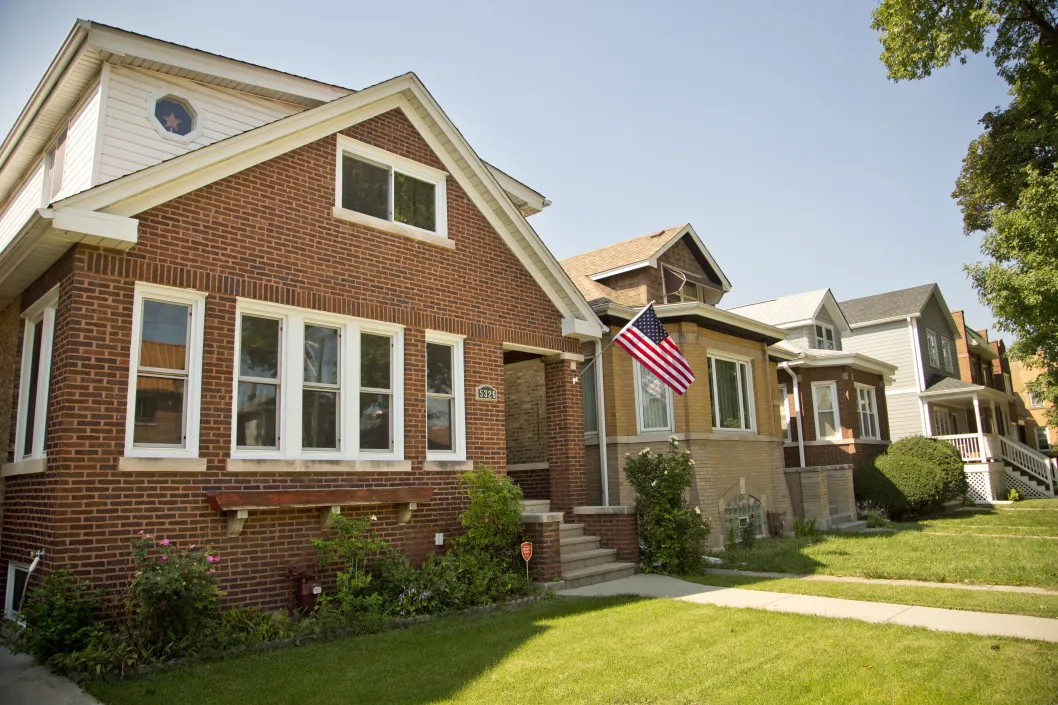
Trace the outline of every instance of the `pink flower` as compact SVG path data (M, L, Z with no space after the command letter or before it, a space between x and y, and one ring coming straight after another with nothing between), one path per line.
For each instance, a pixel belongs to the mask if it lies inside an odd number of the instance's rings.
M167 561L167 555L164 555L164 554L160 556L160 560L164 562L165 561Z
M213 574L216 573L216 569L211 568L208 572L209 574Z
M207 554L206 558L209 563L219 563L221 559L220 558L219 556L209 555Z
M171 543L170 542L167 538L160 541L159 541L158 545L163 546L167 546Z
M138 533L138 535L142 536L144 535L144 531L142 530L141 529Z

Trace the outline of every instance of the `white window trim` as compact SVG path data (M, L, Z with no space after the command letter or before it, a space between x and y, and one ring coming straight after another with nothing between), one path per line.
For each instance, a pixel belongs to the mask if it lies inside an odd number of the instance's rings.
M836 381L811 382L813 410L816 440L836 440L842 438L841 429L840 398L838 395L838 389ZM832 387L833 390L835 425L836 434L827 436L821 434L820 429L819 417L820 411L815 390L825 386Z
M409 237L447 248L454 248L454 243L448 238L447 207L447 172L414 161L343 135L338 135L336 156L334 217L370 227ZM343 153L390 168L390 219L383 219L342 207L342 163ZM435 188L435 232L392 220L393 176L395 170L417 179L431 183Z
M200 423L205 305L207 294L199 291L165 286L136 281L130 347L125 444L125 457L157 458L199 458ZM192 322L189 333L188 367L187 386L185 392L185 439L183 448L151 447L136 447L133 442L135 425L136 385L139 363L143 302L145 298L171 303L192 306Z
M680 302L704 302L705 298L702 285L688 278L687 274L680 269L667 265L661 265L662 273L662 303L669 303L668 298L670 294L679 294ZM678 274L684 281L678 292L668 292L666 284L665 270ZM689 285L697 295L693 296L686 295L686 291Z
M785 442L792 442L792 436L791 417L789 401L789 393L786 384L779 384L778 387L780 391L781 401L780 399L782 416L786 423L786 428L784 438Z
M816 349L831 350L838 350L838 340L835 328L832 326L823 322L815 321L813 325L813 332L816 342ZM826 333L830 332L830 347L827 347ZM823 338L819 336L820 331L816 331L815 328L819 328L823 334Z
M1041 451L1049 451L1053 448L1050 442L1050 437L1049 428L1038 426L1036 429L1036 437L1035 437L1037 449ZM1040 433L1041 429L1044 433L1043 434L1046 440L1047 446L1045 447L1040 447Z
M8 619L24 626L24 622L18 618L18 613L13 609L14 603L14 575L16 570L20 570L29 573L30 565L15 561L9 561L8 566L6 588L5 592L4 615Z
M203 111L199 103L189 95L185 89L180 89L170 86L164 86L148 96L146 111L148 121L160 136L169 141L186 144L192 142L201 135L203 127ZM158 101L170 95L188 104L194 114L194 128L186 135L181 135L167 131L156 118L155 113L156 105Z
M404 460L404 327L400 325L242 298L237 298L234 343L230 458L237 459L396 460ZM279 435L278 448L257 449L237 447L236 443L241 325L242 315L247 315L282 320L283 331L280 342L279 392L277 396ZM305 324L339 328L341 332L341 361L339 399L340 441L338 450L302 449L301 405L303 378L303 338ZM391 415L392 451L359 450L360 337L362 333L392 337L391 373L392 397Z
M1034 392L1028 391L1028 395L1030 404L1030 408L1035 409L1042 409L1045 405L1043 400L1038 396Z
M950 343L947 338L941 338L940 342L941 352L941 360L943 365L943 369L950 373L954 373L953 357Z
M933 331L927 328L926 330L927 352L927 357L929 365L936 369L941 369L940 365L938 339L937 334Z
M877 433L877 435L864 435L862 420L859 418L860 412L859 406L860 402L858 392L856 401L857 407L857 419L860 425L860 437L866 439L881 440L881 433L880 420L877 407L877 390L872 386L864 384L854 383L855 390L864 390L869 392L870 405Z
M746 376L747 392L745 396L749 402L749 409L744 409L743 395L739 395L740 411L744 425L748 421L748 428L733 429L713 426L713 431L720 433L731 433L756 434L755 393L753 375L753 359L749 357L724 352L726 353L708 353L707 362L709 366L710 398L715 418L720 419L719 401L715 392L716 377L714 361L718 359L738 363L744 363L746 367ZM743 375L739 366L739 375Z
M662 382L666 392L668 425L664 427L646 427L644 423L641 392L643 367L638 361L634 361L635 372L634 377L634 392L636 408L636 417L638 433L641 434L660 431L665 432L670 432L674 430L674 402L672 389Z
M464 372L464 344L465 336L427 329L425 335L426 342L451 346L453 350L453 371L452 380L454 400L452 431L456 436L452 451L427 450L426 461L466 461L465 391ZM428 392L424 388L424 396ZM425 356L422 363L425 365Z
M46 457L45 443L55 322L59 290L58 285L45 294L22 314L23 340L20 368L19 390L14 457L15 462L37 459ZM43 322L35 404L35 414L31 452L24 454L26 426L29 402L27 391L31 372L29 363L32 358L32 337L29 333L31 325L35 325L39 321Z

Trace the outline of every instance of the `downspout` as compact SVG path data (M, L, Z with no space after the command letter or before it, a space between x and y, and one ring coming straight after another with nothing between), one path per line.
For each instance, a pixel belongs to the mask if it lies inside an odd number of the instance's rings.
M602 353L601 340L595 340L596 372L595 376L596 388L596 402L597 428L599 443L602 496L603 506L609 506L608 476L605 407L603 371L604 367L601 357Z
M806 467L805 451L804 447L803 432L802 413L800 401L799 384L796 373L791 368L789 362L784 362L779 364L779 368L783 369L790 375L793 384L794 402L797 426L797 439L800 463L800 467Z

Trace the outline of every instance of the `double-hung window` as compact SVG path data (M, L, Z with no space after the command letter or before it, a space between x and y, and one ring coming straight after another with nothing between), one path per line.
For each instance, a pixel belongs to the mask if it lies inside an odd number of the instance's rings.
M463 379L463 341L461 337L428 330L426 337L426 368L427 458L431 460L465 460L465 445Z
M640 433L659 431L673 431L672 416L673 418L672 391L663 381L647 368L635 362L636 378L637 421Z
M712 407L711 411L713 428L719 430L751 431L755 429L751 364L749 360L709 355L708 359Z
M880 431L878 423L876 392L873 387L857 384L856 388L860 433L860 437L871 439L880 439Z
M942 338L940 344L943 367L947 372L951 373L954 371L951 344L947 338Z
M1034 409L1039 409L1044 408L1044 402L1041 396L1035 392L1029 390L1030 407Z
M237 339L232 456L238 458L403 459L403 334L401 326L249 300L239 300L237 307Z
M831 350L835 350L837 346L835 331L833 327L825 324L816 323L815 326L816 349Z
M812 382L813 405L815 414L816 436L817 440L832 440L841 438L841 430L838 406L838 396L836 382L831 381L827 382Z
M447 239L446 171L445 172L339 134L336 182L336 197L335 216L369 226L434 242Z
M927 329L926 335L928 358L929 365L935 368L940 368L940 363L938 347L938 339L935 332Z
M781 426L782 436L785 441L790 442L792 438L790 419L791 419L790 409L787 386L781 383L778 388L781 416Z
M198 457L204 307L207 294L201 292L138 282L135 289L131 349L125 455L133 457Z
M42 458L46 455L46 427L53 339L59 288L55 288L36 301L23 315L24 327L14 460L18 461Z
M1051 446L1049 436L1048 428L1044 426L1036 428L1036 436L1037 448L1042 451L1051 451Z

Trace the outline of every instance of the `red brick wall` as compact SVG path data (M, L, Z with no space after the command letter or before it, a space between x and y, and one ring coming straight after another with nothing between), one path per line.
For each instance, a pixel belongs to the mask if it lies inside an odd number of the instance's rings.
M573 378L579 374L580 365L566 360L556 360L545 363L548 454L551 510L565 512L570 520L572 507L587 504L587 486L584 450L582 385L573 383Z
M523 492L523 499L532 500L549 500L551 493L549 469L517 470L509 470L508 475L512 481L519 485Z
M38 295L63 278L56 331L48 443L49 467L45 476L7 480L0 560L23 559L25 551L43 542L48 551L45 569L65 562L100 583L119 587L128 576L128 541L141 527L181 542L212 543L223 555L218 576L228 602L286 607L288 595L287 565L311 565L311 538L321 535L317 511L287 509L251 513L241 536L227 538L225 518L207 507L205 493L225 489L263 490L377 487L412 485L435 487L434 501L419 508L408 526L397 526L394 506L368 507L382 536L417 560L433 549L434 533L457 534L462 495L457 472L425 470L425 329L466 334L465 361L467 452L472 461L505 470L502 342L576 351L579 344L561 337L561 316L454 180L448 182L448 222L453 251L332 218L336 140L332 135L140 214L139 244L125 254L78 246L32 289ZM405 458L412 462L411 472L376 474L352 472L228 474L224 465L230 449L235 307L237 296L405 324ZM134 283L138 280L207 291L200 455L209 462L203 473L117 472L116 464L123 452ZM394 110L345 131L347 135L438 168L443 166L403 115ZM557 447L567 472L583 471L583 440L579 427L570 448ZM501 389L500 402L476 401L472 390L483 383ZM580 411L580 400L565 393L562 399ZM555 413L569 415L560 402Z
M639 544L636 514L615 515L595 514L576 514L575 521L585 525L585 536L599 536L601 546L606 548L617 549L617 560L621 562L629 562L639 565Z
M561 575L560 522L552 522L523 524L523 532L527 541L533 543L533 554L529 566L531 579L536 582L545 582Z

